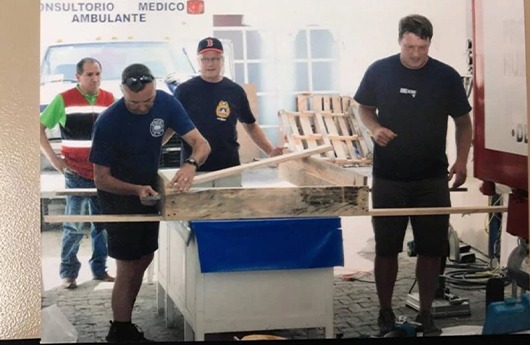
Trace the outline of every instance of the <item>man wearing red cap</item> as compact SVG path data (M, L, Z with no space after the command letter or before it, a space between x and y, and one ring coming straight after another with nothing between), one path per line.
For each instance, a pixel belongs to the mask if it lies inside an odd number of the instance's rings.
M282 148L273 146L257 122L251 110L247 96L243 88L231 80L223 76L224 64L223 45L217 38L207 37L199 42L197 51L200 68L200 76L195 77L179 85L175 91L174 95L182 104L202 135L209 141L212 151L202 166L196 165L198 171L214 171L240 165L239 150L239 144L237 140L237 121L240 121L254 143L270 157L282 154ZM181 163L189 163L190 147L184 142L181 153Z

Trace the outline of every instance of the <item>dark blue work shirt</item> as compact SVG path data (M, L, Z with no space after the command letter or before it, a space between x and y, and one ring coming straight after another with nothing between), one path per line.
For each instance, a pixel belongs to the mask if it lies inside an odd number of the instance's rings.
M239 151L239 144L237 140L237 121L251 124L257 121L252 113L246 93L241 86L227 78L223 78L220 82L214 83L208 82L199 77L195 77L177 86L175 96L182 104L199 131L207 140L211 147L211 152L204 164L200 167L199 171L214 171L238 165L240 164ZM181 164L191 153L191 148L184 142L181 158Z
M432 58L421 69L409 69L402 65L398 54L374 62L367 70L354 97L359 104L375 108L381 125L390 129L398 135L386 147L374 146L373 176L384 179L403 181L410 181L447 176L448 162L446 154L446 141L448 121L449 116L458 117L469 113L471 109L460 75L450 66Z

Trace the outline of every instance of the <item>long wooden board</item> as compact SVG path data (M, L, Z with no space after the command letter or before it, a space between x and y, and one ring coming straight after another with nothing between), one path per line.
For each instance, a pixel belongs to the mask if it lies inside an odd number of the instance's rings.
M75 222L153 222L162 221L163 217L159 215L147 214L142 215L138 214L124 214L122 215L44 215L43 218L45 223L52 223Z
M507 212L507 206L459 206L455 207L441 207L419 208L374 209L370 209L367 215L374 216L410 216L433 215L458 214L490 213L502 213Z
M323 153L334 149L331 145L322 145L315 148L289 153L274 157L269 158L224 169L195 176L193 180L193 185L195 185L211 181L222 178L239 174L247 170L272 165L291 160L298 159ZM167 173L172 171L168 170L167 172L159 175L166 180L166 184L172 178ZM169 189L164 192L167 194L178 193Z
M260 188L208 188L192 190L186 193L174 194L166 194L161 213L165 220L214 219L276 218L281 217L310 217L333 216L350 216L366 214L368 209L368 200L369 188L365 186L358 187L330 186L320 186L318 187L298 187Z
M322 145L314 148L285 154L279 156L268 158L253 162L244 164L237 166L203 174L195 176L193 183L194 185L242 173L247 170L254 169L260 167L278 164L284 162L320 154L334 149L331 145ZM98 194L95 188L77 188L75 189L61 189L52 191L48 191L40 197L52 198L51 197L74 195L83 196L93 196ZM159 171L159 176L164 179L166 183L171 179L178 169L167 169ZM169 188L165 193L176 193L176 191L171 191Z
M256 208L256 204L249 207L240 207L234 213L234 206L237 192L234 193L232 189L227 189L227 193L221 193L222 197L214 198L214 202L219 206L223 199L230 200L231 211L223 209L224 216L218 214L216 209L214 214L208 214L212 207L202 207L198 210L193 210L191 206L180 208L175 212L166 216L150 215L73 215L69 216L63 215L44 215L44 222L49 223L76 222L146 222L179 219L220 219L249 218L293 217L316 216L400 216L458 214L493 213L507 213L507 206L471 206L428 208L372 209L368 210L362 204L354 205L350 202L350 206L346 199L348 192L343 196L339 197L339 201L345 206L337 206L334 210L331 206L322 214L323 208L328 202L320 203L317 195L309 196L307 204L316 204L309 207L305 211L299 207L294 209L293 214L285 214L289 210L282 210L277 214L273 216L273 210L265 211L258 208L256 213L252 213ZM198 193L191 198L195 206L209 197L211 193ZM189 193L182 193L180 200L174 199L174 203L188 201ZM352 199L359 198L364 205L364 189L356 197L352 195ZM306 215L304 212L311 209L320 209L320 214L311 213ZM281 192L278 197L282 197ZM350 212L350 208L355 209ZM268 216L263 215L268 212ZM223 190L219 188L215 190Z

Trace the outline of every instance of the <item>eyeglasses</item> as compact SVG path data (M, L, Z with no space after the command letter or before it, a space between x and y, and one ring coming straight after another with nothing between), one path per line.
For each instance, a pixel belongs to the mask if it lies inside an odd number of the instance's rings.
M140 91L143 89L145 84L150 83L155 79L152 75L141 75L143 76L135 77L130 77L126 79L121 84L125 84L130 90L135 92Z
M200 59L201 63L211 63L209 62L219 63L222 59L223 58L219 56L217 57L210 57L212 58L202 57Z

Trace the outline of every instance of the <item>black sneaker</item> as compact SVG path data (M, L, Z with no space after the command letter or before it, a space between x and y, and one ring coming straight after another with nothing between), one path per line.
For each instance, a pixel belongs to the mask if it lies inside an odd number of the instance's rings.
M418 330L418 331L423 333L423 336L439 336L442 332L443 331L434 324L434 323L432 314L428 311L426 312L422 312L418 314L415 320L417 323L421 324L421 326Z
M119 343L142 342L154 342L151 340L149 340L144 337L144 333L140 330L138 326L132 323L123 323L118 326L114 321L110 321L111 326L108 334L106 337L107 342L114 343Z
M380 309L378 319L379 335L383 336L393 330L395 326L396 317L392 309Z

